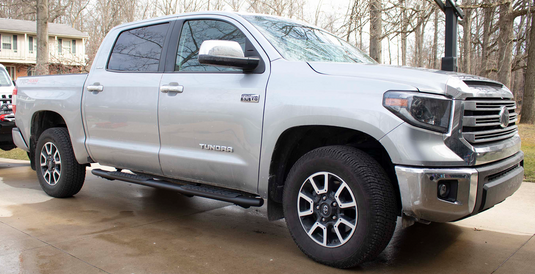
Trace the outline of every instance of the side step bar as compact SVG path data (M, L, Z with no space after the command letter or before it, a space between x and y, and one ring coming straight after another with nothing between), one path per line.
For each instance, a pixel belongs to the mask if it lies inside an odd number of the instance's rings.
M176 191L182 194L190 196L198 196L223 201L232 203L247 208L252 206L255 207L259 207L263 205L264 201L263 199L259 197L247 196L247 194L241 192L218 187L195 184L177 184L140 175L133 174L116 171L106 171L99 169L93 169L92 173L97 176L111 180L119 180L137 184L159 188Z

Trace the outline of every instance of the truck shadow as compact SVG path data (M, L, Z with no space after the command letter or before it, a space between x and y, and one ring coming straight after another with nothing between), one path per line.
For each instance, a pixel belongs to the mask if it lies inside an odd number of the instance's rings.
M432 223L428 225L417 223L410 227L402 229L400 224L402 220L398 220L398 226L391 241L385 250L374 261L368 262L357 268L363 270L368 270L386 267L388 268L393 267L408 267L408 270L413 268L417 269L422 266L432 264L438 260L444 261L441 254L455 244L458 238L463 232L463 228L450 223Z

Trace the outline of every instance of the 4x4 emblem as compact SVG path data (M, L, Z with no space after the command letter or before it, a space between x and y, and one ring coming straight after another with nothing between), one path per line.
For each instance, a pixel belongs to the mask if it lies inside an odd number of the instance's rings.
M260 95L256 94L242 94L241 97L241 102L252 103L258 103L260 99Z
M499 114L500 118L500 125L502 128L506 128L509 124L509 113L508 109L504 106L502 106Z

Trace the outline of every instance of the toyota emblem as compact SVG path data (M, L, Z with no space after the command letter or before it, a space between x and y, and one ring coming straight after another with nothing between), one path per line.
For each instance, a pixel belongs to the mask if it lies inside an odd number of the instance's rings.
M506 128L509 124L509 112L505 106L502 106L500 110L499 117L500 115L499 122L500 120L500 125L502 128Z
M325 215L328 214L329 210L329 207L327 205L323 205L322 210L324 215L325 213Z

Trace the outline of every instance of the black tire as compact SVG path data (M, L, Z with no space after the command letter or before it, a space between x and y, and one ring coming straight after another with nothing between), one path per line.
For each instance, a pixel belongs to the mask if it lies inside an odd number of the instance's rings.
M330 146L316 149L302 156L291 169L286 181L283 198L284 213L289 230L294 240L303 253L319 263L339 268L350 268L375 258L383 251L391 239L396 226L397 215L394 189L382 167L372 158L367 154L355 148L344 146ZM310 177L315 181L328 177L329 192L318 196L316 188L311 188ZM341 188L339 196L345 196L342 205L346 206L355 203L356 207L341 208L342 197L334 198L335 194L331 193ZM298 211L304 212L301 207L306 209L312 207L313 213L304 217L299 216ZM315 224L322 224L326 229L322 229L314 228ZM313 236L309 236L305 228L309 226ZM342 219L355 226L342 225ZM305 194L311 201L301 197L300 193ZM344 182L349 188L344 187Z
M67 128L51 128L44 131L40 136L36 147L34 161L39 182L43 190L49 195L53 197L60 198L70 197L78 193L82 187L85 179L86 169L84 165L80 165L75 158Z

